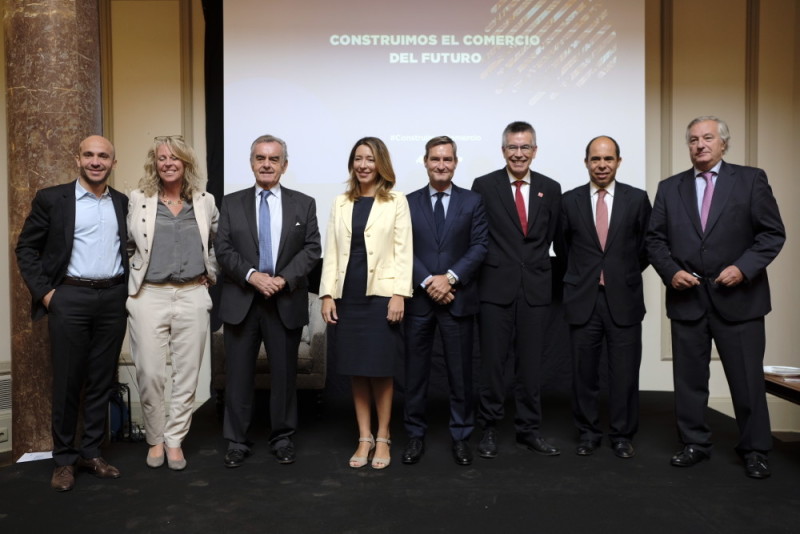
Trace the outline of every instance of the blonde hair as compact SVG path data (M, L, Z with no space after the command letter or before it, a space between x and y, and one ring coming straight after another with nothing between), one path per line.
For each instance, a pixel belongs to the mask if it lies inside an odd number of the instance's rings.
M364 137L356 142L351 151L348 162L349 178L347 182L347 189L345 193L350 201L354 201L362 196L359 183L354 170L354 164L355 154L358 147L363 145L369 147L375 160L376 174L376 184L375 199L382 201L389 201L391 198L390 192L395 183L395 174L392 165L388 149L382 140L375 137Z
M206 182L194 151L184 140L182 136L160 136L155 138L147 154L144 166L144 174L140 180L138 186L148 196L156 195L161 192L161 181L157 171L157 151L162 146L167 146L170 152L178 158L184 165L184 173L181 188L181 198L191 199L193 191L204 191Z

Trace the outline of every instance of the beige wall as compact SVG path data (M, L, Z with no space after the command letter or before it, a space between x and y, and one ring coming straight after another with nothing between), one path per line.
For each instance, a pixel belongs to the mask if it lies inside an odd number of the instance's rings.
M800 261L800 215L789 209L788 199L800 196L800 181L793 176L795 151L800 144L800 12L797 0L646 0L646 76L647 188L652 200L659 180L690 166L683 138L686 123L697 114L717 114L728 121L732 130L732 147L726 158L732 162L765 167L779 202L789 238L783 251L769 271L773 288L773 311L767 318L768 345L765 363L800 366L795 330L800 314L795 306L800 290L790 269ZM148 143L154 135L182 133L193 143L201 158L205 159L202 72L202 12L200 0L109 0L113 25L111 79L113 120L110 124L119 157L115 186L128 191L138 180ZM663 287L650 268L645 274L647 314L644 324L644 352L640 383L644 390L672 390L672 380L668 324L663 313ZM10 361L8 271L7 219L0 223L0 307L0 369ZM774 429L800 429L800 408L770 397L770 406ZM711 406L730 413L729 394L719 362L712 362ZM0 203L7 200L5 128L0 128ZM198 393L205 396L208 390L202 384Z
M725 158L730 162L759 166L766 170L778 201L789 238L781 254L769 269L772 284L773 312L766 318L767 344L765 363L800 366L800 354L793 350L796 343L795 330L799 315L795 306L799 290L789 269L800 260L800 244L793 238L800 230L800 217L789 209L787 200L799 193L797 180L793 178L793 157L800 139L800 66L799 8L797 0L663 0L647 0L647 187L652 200L660 179L689 168L690 164L684 138L686 124L695 116L712 114L724 118L731 128L731 147ZM644 325L645 349L641 374L642 389L672 389L671 355L669 323L663 312L663 287L651 268L647 274L646 300L649 313ZM774 429L800 429L800 407L770 396L770 410ZM712 407L732 414L729 392L719 360L712 362L710 390Z

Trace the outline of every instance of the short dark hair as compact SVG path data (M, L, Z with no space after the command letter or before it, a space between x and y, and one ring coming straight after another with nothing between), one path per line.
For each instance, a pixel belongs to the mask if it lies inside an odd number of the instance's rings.
M425 151L424 160L428 158L430 149L436 146L444 145L448 144L453 146L453 154L457 159L457 146L454 140L447 136L438 136L431 139L426 143L425 147Z
M506 138L508 134L530 132L532 136L533 145L536 146L536 132L531 124L523 121L514 121L507 125L503 132L502 137L502 142L501 146L504 147L506 146Z
M619 160L620 156L620 149L619 145L615 139L607 135L601 135L597 136L590 140L586 147L585 152L585 161L588 160L589 152L592 143L597 140L601 138L606 138L610 140L614 143L616 156Z

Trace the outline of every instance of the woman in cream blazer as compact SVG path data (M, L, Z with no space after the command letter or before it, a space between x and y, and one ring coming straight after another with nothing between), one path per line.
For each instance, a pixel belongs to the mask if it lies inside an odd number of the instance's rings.
M389 426L392 404L394 368L396 360L402 356L402 338L400 327L404 312L404 298L411 297L413 256L410 213L405 196L392 190L395 178L387 148L380 139L368 137L358 141L352 149L348 164L350 174L347 191L334 200L327 230L320 290L323 318L329 326L336 350L338 372L352 376L351 382L359 433L358 449L348 462L351 467L358 468L365 466L373 450L372 468L383 469L391 463ZM377 414L377 439L373 438L371 423L371 408L374 401Z
M212 246L219 215L212 194L205 192L194 151L178 136L156 137L147 155L144 177L130 194L127 224L130 262L129 293L127 304L132 359L135 365L147 440L150 447L146 460L148 467L161 467L165 459L172 470L184 469L186 464L181 445L189 430L199 372L208 332L211 301L207 288L216 282L218 267ZM168 355L171 361L171 398L167 417L164 398Z

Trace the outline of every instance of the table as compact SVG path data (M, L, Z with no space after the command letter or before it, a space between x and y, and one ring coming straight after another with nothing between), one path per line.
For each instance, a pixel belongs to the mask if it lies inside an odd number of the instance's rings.
M797 404L800 404L800 381L787 381L784 377L777 375L765 373L765 383L767 392L784 399Z

